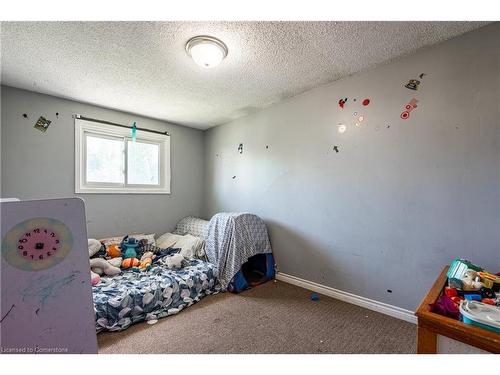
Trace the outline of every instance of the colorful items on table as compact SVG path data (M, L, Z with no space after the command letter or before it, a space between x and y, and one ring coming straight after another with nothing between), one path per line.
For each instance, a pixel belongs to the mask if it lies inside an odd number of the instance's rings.
M431 311L441 315L450 317L455 319L459 319L459 310L457 306L449 296L445 295L441 295L436 302L430 305L430 309Z
M496 322L491 323L488 317L493 315L498 316L500 313L500 294L495 294L500 288L500 278L496 275L492 274L464 259L455 259L451 264L447 273L448 279L448 286L444 288L443 295L439 297L435 304L430 305L431 311L457 319L462 319L464 323L476 325L486 329L500 331L500 324ZM454 309L450 307L450 302L454 305ZM458 309L460 313L457 315L455 309Z
M467 300L481 301L481 295L475 294L465 294L464 297Z
M491 306L487 304L482 303L475 301L463 301L460 305L460 309L459 309L462 319L465 324L469 324L474 325L493 332L500 333L500 309Z
M454 297L458 296L458 293L456 288L445 287L445 295L451 298Z

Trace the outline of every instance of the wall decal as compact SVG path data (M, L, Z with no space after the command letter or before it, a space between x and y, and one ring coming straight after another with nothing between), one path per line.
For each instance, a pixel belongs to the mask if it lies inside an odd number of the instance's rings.
M365 106L369 105L370 103L370 99L367 98L363 100L362 105Z
M357 116L358 114L359 113L355 111L354 113L353 111L353 116Z
M347 128L346 125L342 124L339 124L338 127L338 132L342 134L343 133L345 132Z
M405 106L405 108L406 110L401 113L401 118L405 120L409 118L410 114L410 113L413 109L417 108L417 104L415 104L419 101L414 98Z
M343 109L348 99L349 98L344 98L346 99L340 99L338 103L340 107L341 108Z
M418 90L418 87L420 83L420 81L415 79L410 79L408 83L404 86L407 88L413 90Z
M132 141L134 142L136 141L137 131L136 122L134 122L132 128L132 134L131 132Z
M334 147L333 145L333 149L337 154L339 151L338 147L340 146L335 145Z
M236 177L236 175L232 176L232 179L235 179Z
M238 147L238 151L240 155L241 154L243 153L243 145L241 142Z
M28 115L25 113L21 116L26 119L28 118Z
M46 132L47 129L51 123L51 121L44 118L45 117L40 116L36 123L35 122L34 128L35 128L43 132Z
M266 145L266 149L269 149L269 145Z
M419 76L420 79L424 79L423 78L426 74L425 73L421 73Z
M364 120L364 116L360 115L362 116L359 116L358 120L359 122L363 122Z
M56 112L56 118L58 118L59 114L60 113Z

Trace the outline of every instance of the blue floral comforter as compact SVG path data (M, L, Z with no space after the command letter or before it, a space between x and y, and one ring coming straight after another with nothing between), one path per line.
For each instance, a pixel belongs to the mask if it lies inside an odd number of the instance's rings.
M175 314L196 302L207 295L217 293L220 289L216 276L215 266L211 263L196 259L188 261L189 265L177 270L171 270L159 264L148 271L137 273L128 270L119 275L112 277L102 277L100 283L93 287L93 295L96 318L96 325L97 333L104 330L119 331L128 328L131 324L146 320L153 322L162 317Z

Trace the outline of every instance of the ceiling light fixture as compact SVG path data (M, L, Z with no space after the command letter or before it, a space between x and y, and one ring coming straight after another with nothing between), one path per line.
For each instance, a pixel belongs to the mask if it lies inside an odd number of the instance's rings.
M219 39L209 36L195 36L188 41L185 46L187 54L192 57L195 63L205 68L210 68L218 66L227 55L228 51L227 46Z

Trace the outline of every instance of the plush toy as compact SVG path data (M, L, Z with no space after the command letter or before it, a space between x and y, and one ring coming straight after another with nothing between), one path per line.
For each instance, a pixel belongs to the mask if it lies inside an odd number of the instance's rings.
M151 266L152 262L155 257L155 255L150 251L146 252L145 252L141 258L140 261L139 269L143 270L147 270L151 268Z
M118 274L121 272L120 268L112 266L107 260L100 258L92 258L94 259L90 259L91 272L92 271L100 275L104 274L109 276L113 276Z
M114 258L121 257L122 254L120 250L117 245L111 245L107 248L106 252L109 257Z
M137 258L137 251L140 244L138 240L134 238L127 235L123 239L120 245L120 249L123 253L123 257L124 259L131 258Z
M88 239L88 244L89 258L95 255L101 248L101 244L98 240L94 239Z
M181 254L174 254L170 256L167 256L165 259L165 265L169 268L180 268L183 266L184 258Z
M91 284L93 286L94 286L100 282L100 276L96 273L91 270L90 272Z
M123 258L121 257L118 257L110 259L107 260L112 266L120 268L121 267Z
M127 258L122 261L122 265L121 265L123 269L132 268L130 267L135 267L139 266L140 263L138 259L136 258Z
M477 276L477 272L471 269L468 269L464 274L461 280L462 284L462 290L467 291L477 291L481 289L484 285L479 281L475 279L479 277Z

